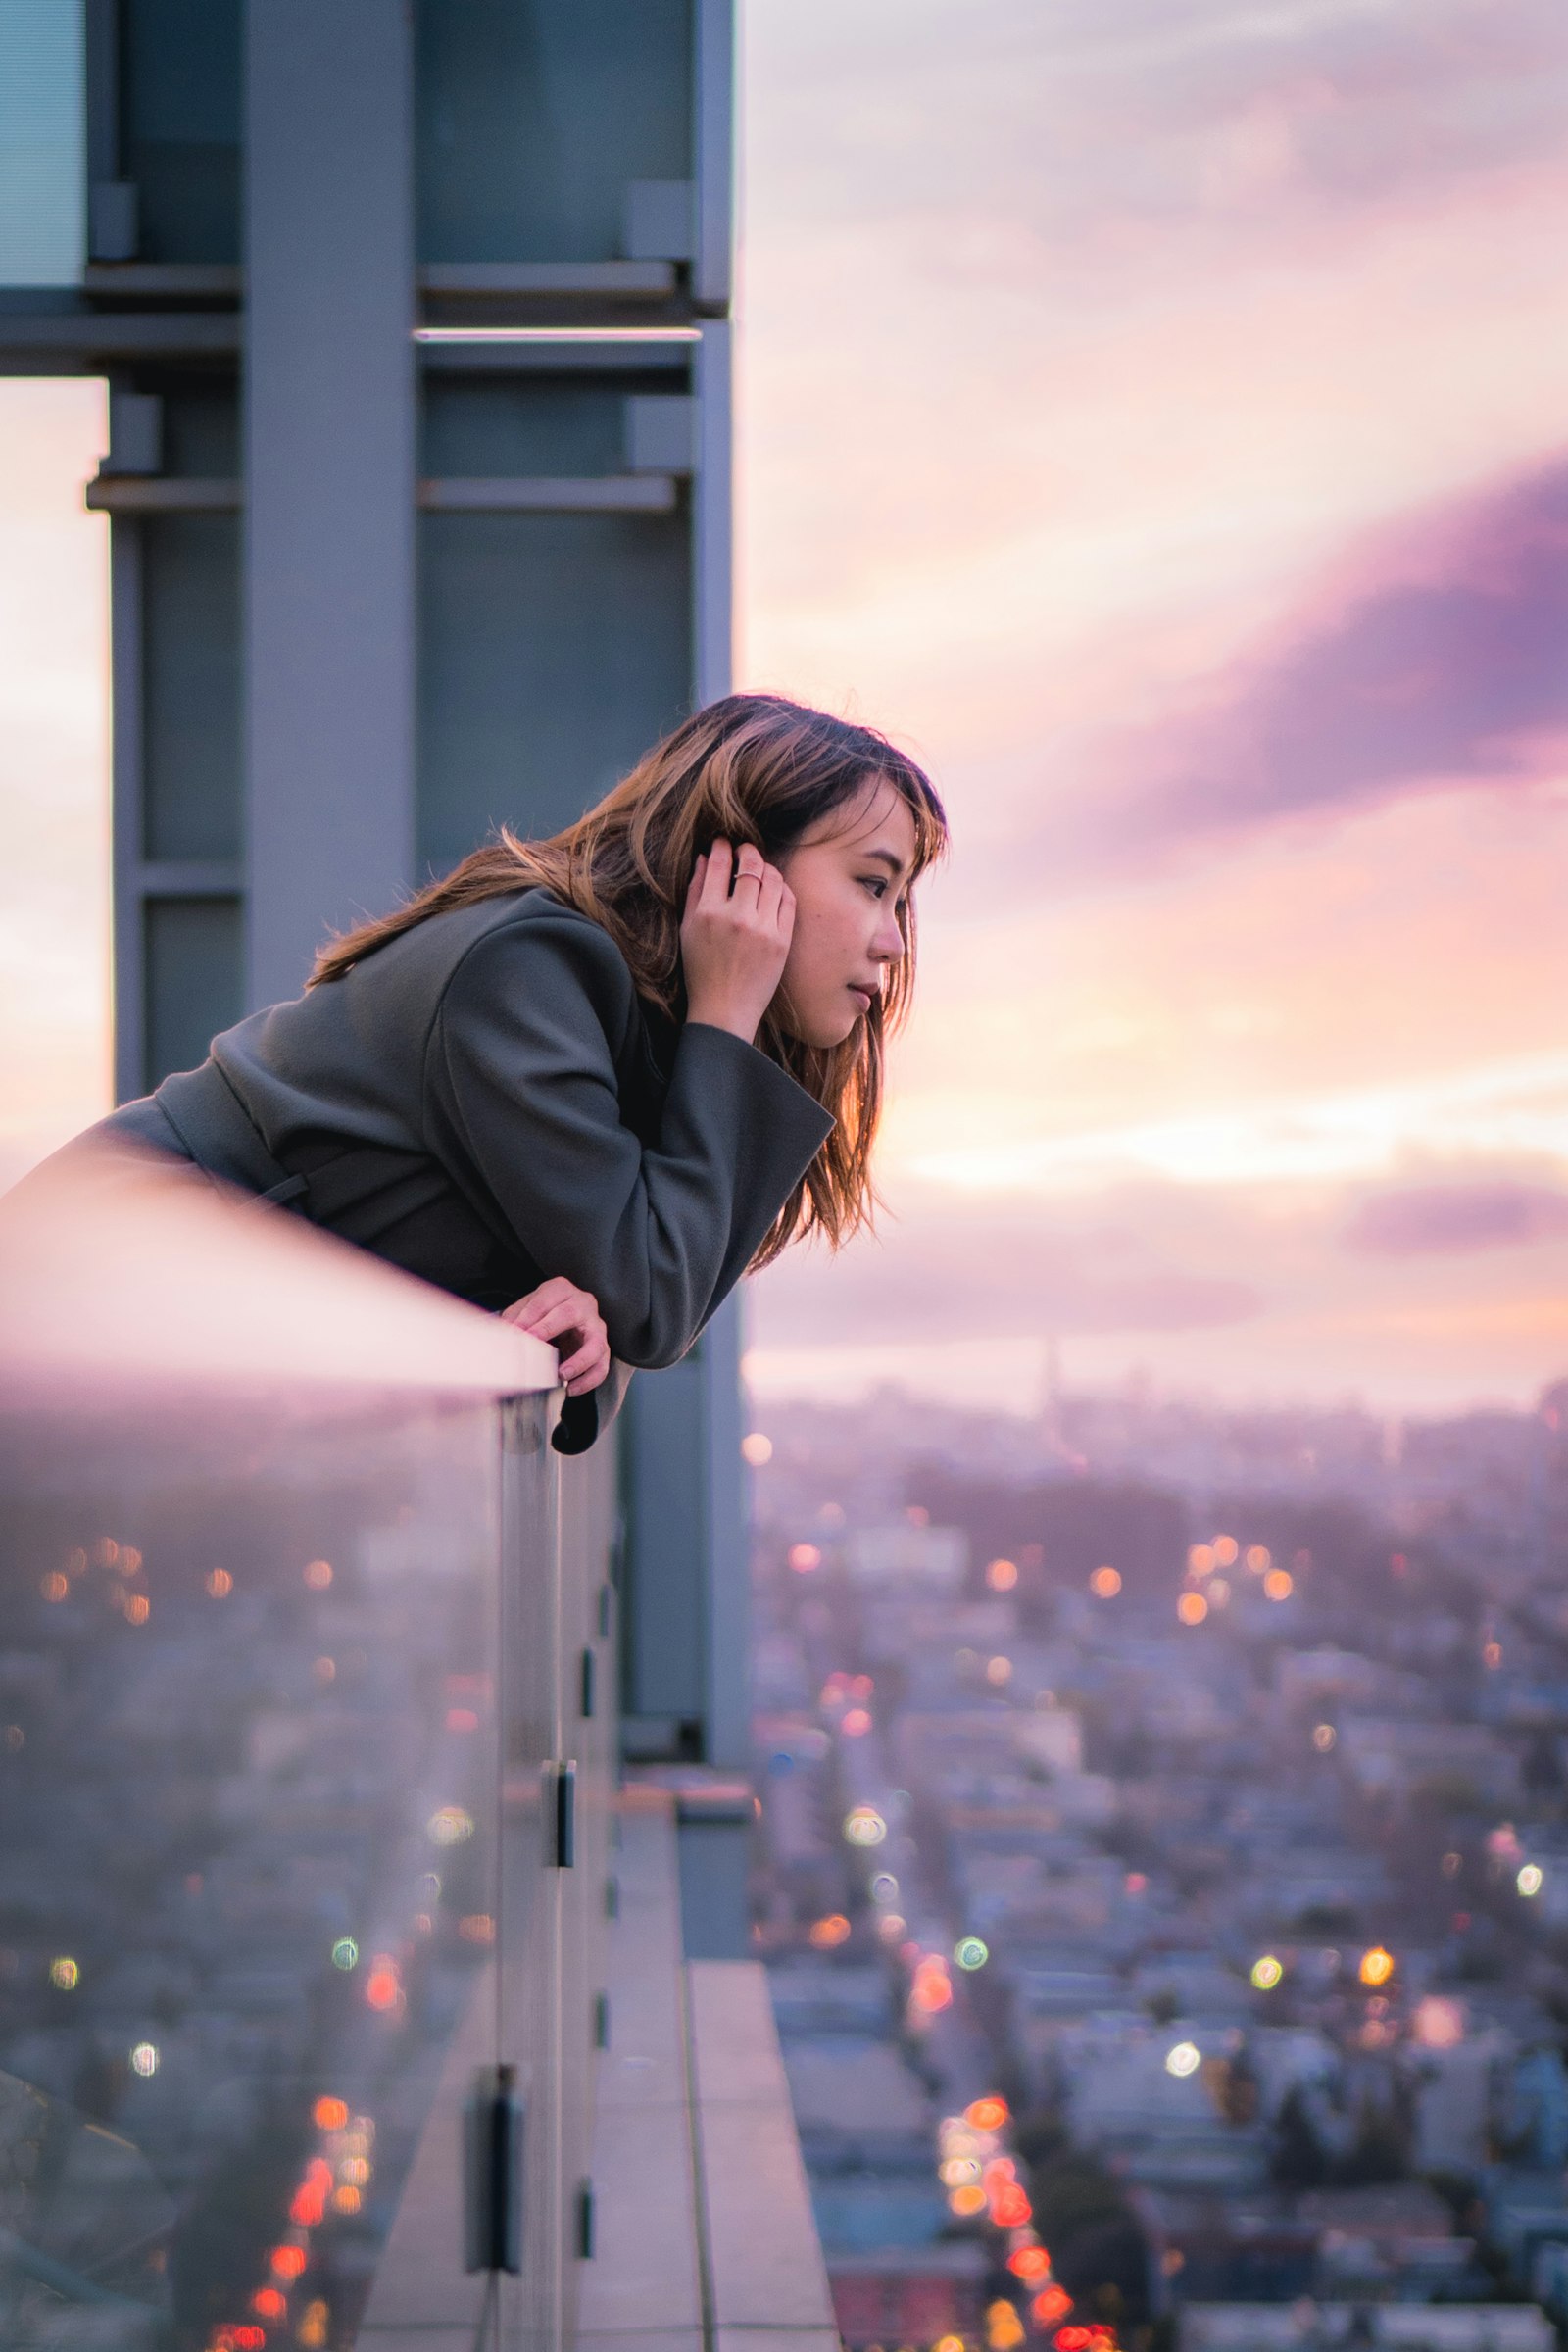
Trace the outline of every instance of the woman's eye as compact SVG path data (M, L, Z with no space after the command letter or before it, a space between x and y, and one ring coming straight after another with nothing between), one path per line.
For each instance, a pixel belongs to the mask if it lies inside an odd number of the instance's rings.
M876 899L881 900L886 894L888 883L885 876L861 876L862 883Z

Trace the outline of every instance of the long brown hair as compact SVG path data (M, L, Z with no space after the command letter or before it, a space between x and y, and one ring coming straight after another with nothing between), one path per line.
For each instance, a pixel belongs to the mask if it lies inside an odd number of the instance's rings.
M916 874L945 850L948 825L938 796L921 768L877 731L770 695L735 694L701 709L656 746L606 798L568 828L546 841L524 841L506 828L394 911L336 938L318 956L310 986L334 982L389 941L425 918L539 885L606 929L625 958L638 992L677 1020L685 1012L679 931L695 859L717 838L756 845L771 862L874 779L886 779L910 810L916 832ZM835 1116L836 1126L781 1212L753 1263L764 1266L797 1238L821 1233L834 1249L869 1220L875 1205L869 1159L881 1106L886 1037L907 1017L914 981L915 926L912 898L906 891L897 911L906 951L870 1009L839 1048L813 1048L789 1035L769 1011L758 1045Z

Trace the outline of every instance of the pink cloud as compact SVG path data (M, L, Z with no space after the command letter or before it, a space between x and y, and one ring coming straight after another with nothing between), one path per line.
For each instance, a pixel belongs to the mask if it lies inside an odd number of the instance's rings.
M1381 1255L1456 1254L1502 1248L1528 1246L1568 1236L1568 1191L1511 1181L1404 1188L1375 1195L1359 1202L1345 1231L1345 1241L1349 1249Z
M1138 864L1185 843L1458 785L1529 783L1551 769L1568 730L1568 459L1558 459L1527 475L1417 518L1398 533L1380 533L1293 619L1272 648L1237 663L1200 706L1112 747L1092 791L1058 806L1046 826L1052 851L1093 864Z

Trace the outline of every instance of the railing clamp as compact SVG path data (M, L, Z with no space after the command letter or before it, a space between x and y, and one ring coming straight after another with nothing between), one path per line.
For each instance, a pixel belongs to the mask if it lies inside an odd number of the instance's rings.
M465 2271L519 2274L522 2266L524 2103L515 2086L516 2072L510 2064L478 2068L464 2113Z
M573 1760L548 1762L544 1769L545 1790L544 1818L550 1842L549 1863L557 1868L569 1869L575 1865L575 1820L576 1765Z

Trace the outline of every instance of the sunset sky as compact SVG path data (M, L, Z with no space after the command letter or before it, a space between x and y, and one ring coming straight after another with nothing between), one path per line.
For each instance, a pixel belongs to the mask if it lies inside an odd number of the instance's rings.
M956 855L923 894L922 1001L898 1056L884 1147L882 1235L832 1263L797 1255L753 1287L751 1375L759 1394L851 1391L890 1375L956 1397L1034 1402L1049 1335L1070 1385L1102 1385L1145 1366L1162 1386L1251 1398L1362 1396L1386 1409L1527 1396L1568 1366L1568 25L1552 0L748 0L746 23L741 675L875 720L927 759L950 804ZM15 1165L92 1115L105 1098L103 525L78 508L103 433L95 386L0 386L0 1145Z

